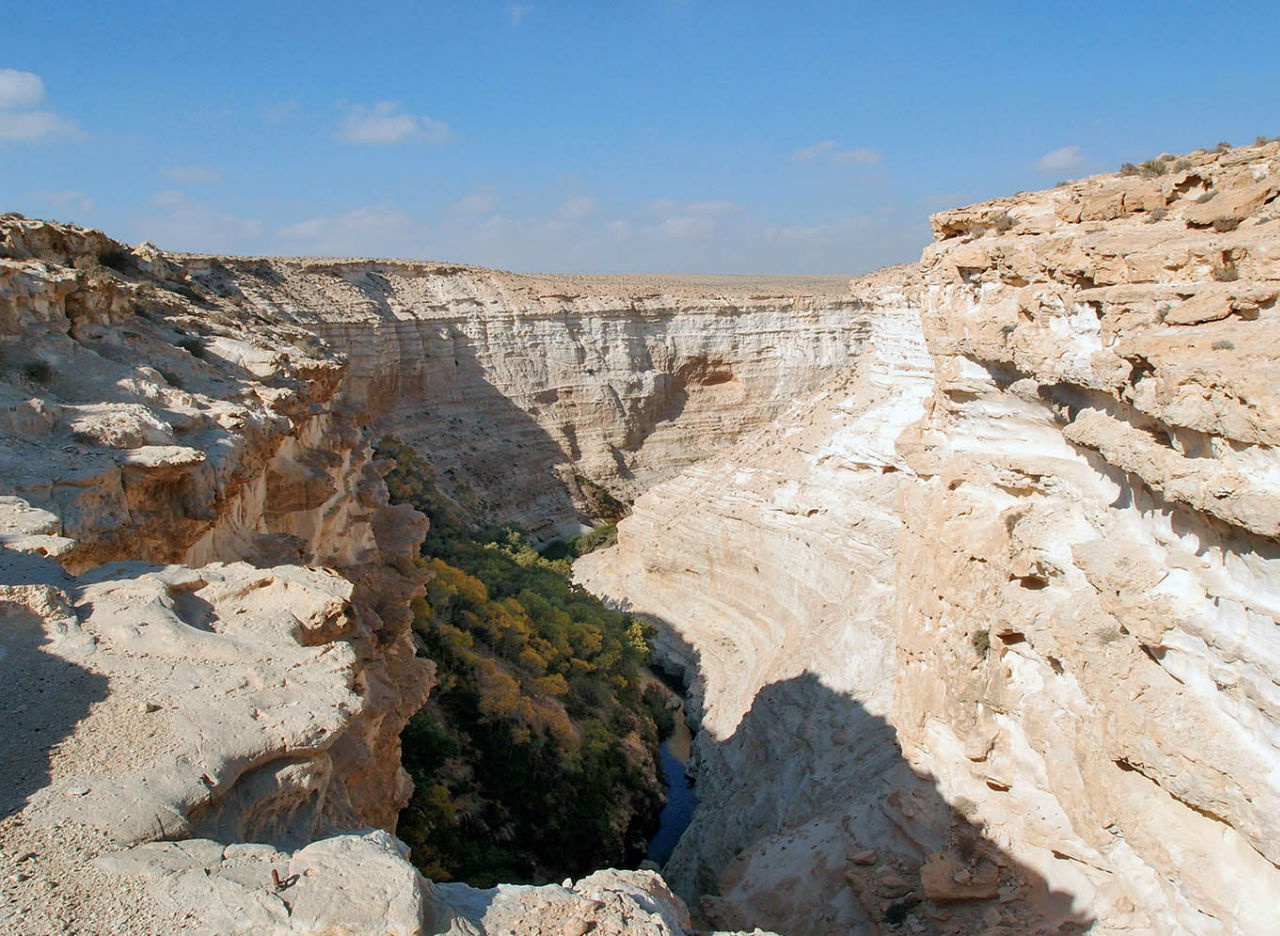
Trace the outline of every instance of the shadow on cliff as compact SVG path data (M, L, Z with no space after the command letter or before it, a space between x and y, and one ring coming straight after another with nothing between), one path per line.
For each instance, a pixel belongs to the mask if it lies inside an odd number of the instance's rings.
M589 520L578 507L572 466L578 455L570 424L563 427L566 443L559 442L537 421L538 403L531 400L532 412L521 407L492 382L469 337L451 324L444 335L424 347L418 377L401 374L383 390L394 403L384 417L376 420L378 429L394 433L430 464L443 491L477 522L517 522L540 542L575 533Z
M0 717L4 721L0 743L0 820L22 810L30 796L49 784L52 749L69 736L95 703L107 697L107 679L51 652L50 629L58 627L14 596L0 598ZM63 572L54 560L0 549L0 587L63 584Z
M827 687L811 672L763 687L731 735L721 740L704 731L697 734L693 770L699 779L699 803L692 822L663 871L674 890L687 900L702 926L719 929L748 929L757 926L794 936L818 936L852 924L858 934L1051 932L1063 935L1086 932L1094 920L1073 910L1071 894L1052 891L1043 876L1017 862L987 837L971 802L946 802L930 775L916 773L905 761L893 727L853 699ZM662 632L657 666L681 672L695 695L701 690L697 652L662 621L656 621Z

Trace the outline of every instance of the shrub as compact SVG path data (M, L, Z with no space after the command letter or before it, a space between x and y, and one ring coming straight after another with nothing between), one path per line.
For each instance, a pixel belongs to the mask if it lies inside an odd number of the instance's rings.
M414 863L438 879L461 879L486 888L500 880L545 883L607 865L639 860L633 849L657 818L657 728L641 691L640 669L648 655L644 623L607 607L569 580L569 563L538 555L514 526L473 529L437 488L431 470L414 450L389 436L377 445L377 455L390 465L384 477L391 500L421 509L432 521L420 563L431 575L424 598L414 603L413 630L420 649L436 662L438 686L402 735L403 761L416 786L412 799L401 815L397 832L410 846Z
M988 630L983 629L974 632L971 636L971 643L976 653L981 657L986 657L990 647L990 636Z
M97 258L100 264L121 273L127 273L135 268L133 252L120 248L115 248L102 254Z
M1217 340L1213 342L1211 346L1213 350L1233 350L1235 346L1233 341L1223 339L1225 340Z
M1220 282L1229 282L1236 281L1239 275L1237 270L1234 265L1224 262L1213 265L1211 273L1213 280Z
M993 228L998 233L1005 233L1011 230L1016 224L1016 220L1013 216L1006 212L995 218L993 222Z
M201 359L205 357L206 351L203 342L198 338L189 336L181 338L175 342L176 346L186 351L194 357Z
M1186 171L1191 168L1191 163L1189 159L1183 158L1179 158L1172 163L1171 167L1172 171L1179 172Z
M1157 177L1163 174L1167 171L1167 163L1163 157L1157 157L1143 162L1139 167L1140 174L1146 178L1152 178Z
M1150 212L1147 223L1155 223L1164 220L1168 215L1168 209L1163 207L1158 207Z
M1123 176L1130 176L1137 175L1139 171L1138 167L1134 164L1130 162L1124 162L1120 168L1119 173Z
M182 283L178 284L165 284L165 288L172 292L182 296L192 302L199 304L203 304L205 300L203 296L191 285L187 283Z
M1220 141L1216 146L1214 151L1217 153L1224 153L1229 151L1232 147L1227 141Z
M20 367L20 372L27 381L43 385L48 383L53 377L53 369L47 361L37 359L23 363Z

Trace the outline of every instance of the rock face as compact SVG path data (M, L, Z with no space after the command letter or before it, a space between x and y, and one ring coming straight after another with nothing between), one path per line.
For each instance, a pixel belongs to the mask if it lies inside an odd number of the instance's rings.
M925 252L925 326L938 380L927 418L900 445L922 482L906 494L898 595L899 687L894 718L909 758L938 774L943 795L973 799L994 840L1011 844L1107 919L1133 904L1158 932L1263 932L1274 926L1280 862L1280 696L1276 695L1280 506L1276 457L1280 271L1280 143L1167 161L1158 177L1112 176L935 217L937 242Z
M308 261L191 258L185 260L194 280L207 290L267 318L295 323L323 337L350 358L349 398L368 409L378 431L390 431L417 448L434 467L442 488L477 515L515 521L542 537L579 531L582 518L601 515L592 487L599 485L624 501L739 439L854 362L870 325L840 278L789 279L521 276L480 269L398 261Z
M399 730L425 698L432 667L415 655L406 604L422 585L413 557L426 525L416 513L389 507L356 411L337 400L345 369L340 358L298 329L236 319L202 301L176 264L145 247L133 253L94 231L4 218L0 225L0 644L11 743L5 743L0 837L4 842L4 894L32 933L90 911L129 919L143 912L110 906L122 889L80 877L80 866L106 847L202 834L299 846L328 831L371 826L392 828L410 790L399 762ZM51 900L33 898L48 879L9 868L23 842L64 885Z
M1280 898L1280 503L1277 297L1280 293L1280 142L1177 159L938 215L921 268L894 268L849 284L526 277L425 263L235 259L167 255L75 227L0 217L0 715L0 924L8 931L172 932L653 933L766 925L787 933L1270 933ZM580 559L575 574L594 591L660 622L659 660L692 683L700 809L664 873L695 914L652 872L604 872L561 886L480 890L422 880L390 832L407 793L397 735L428 690L432 666L414 653L407 606L423 582L413 556L426 528L419 514L389 507L368 443L386 429L416 444L459 504L551 535L613 510L606 495L637 500L613 548Z
M393 824L410 791L399 757L399 732L427 695L432 665L414 652L408 606L424 580L415 559L426 521L410 509L389 507L365 426L413 410L422 400L385 395L412 352L392 342L395 360L362 359L363 371L288 319L319 313L277 313L274 301L313 274L302 274L250 302L220 261L171 258L146 245L132 251L96 231L5 216L0 219L0 659L12 736L0 765L0 923L38 933L80 920L103 932L228 931L232 920L249 931L326 932L390 915L417 933L447 909L385 838L351 841L324 836ZM680 934L685 910L659 882L623 877L604 882L612 909L593 918L598 930ZM485 475L481 458L471 480L514 477L510 427L533 418L512 405L488 413L482 403L468 416L491 420L445 438L462 452L466 439L496 438L502 471ZM423 306L422 318L459 335L487 328L474 293L491 288L480 279L442 274L431 288L455 291L453 312ZM765 418L778 395L804 382L766 358L736 399L751 402L724 432ZM684 384L665 383L645 361L608 379L665 387L683 403L704 398L688 388L727 383L688 364L683 350L672 358ZM754 311L735 333L735 300L714 299L695 314L723 318L726 333L692 350L767 341ZM257 874L282 855L320 876L282 900L269 899ZM358 352L368 348L345 307L315 293L336 337ZM536 471L520 491L549 491L556 523L577 516L554 473ZM457 932L500 931L527 909L532 932L541 918L521 901L487 922L458 915ZM498 336L487 367L519 374L510 353L529 354L518 335ZM708 405L684 406L701 420L699 443L715 445ZM453 401L471 400L489 372L476 369ZM559 392L535 374L522 399ZM857 345L853 339L819 363L838 367ZM809 300L766 300L809 317ZM350 274L365 283L381 276L377 264ZM588 341L565 353L611 354ZM540 467L568 465L575 453L561 453ZM680 410L645 430L661 435ZM455 887L451 901L484 902ZM573 900L545 890L551 905ZM815 342L839 336L833 324ZM402 379L423 382L421 367Z
M893 408L867 425L877 403L858 382L886 346L876 339L849 379L850 404L831 405L839 382L728 453L648 492L620 528L617 548L579 560L578 575L590 588L664 622L668 654L687 667L707 714L698 747L701 812L666 871L677 890L720 918L747 918L794 933L906 919L931 931L1035 931L1092 924L1094 932L1260 933L1272 931L1280 887L1275 850L1280 744L1276 699L1278 583L1275 447L1276 297L1280 290L1280 144L1161 160L1145 173L1112 175L935 216L919 308L934 384L917 350L898 358ZM858 463L859 473L834 470L833 454ZM855 455L879 440L880 461ZM857 749L878 736L878 759ZM922 902L896 912L893 900Z

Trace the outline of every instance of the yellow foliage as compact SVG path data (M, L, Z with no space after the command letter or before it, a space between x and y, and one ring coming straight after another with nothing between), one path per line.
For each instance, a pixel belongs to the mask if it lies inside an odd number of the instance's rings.
M518 656L518 661L524 666L535 673L545 673L547 665L547 660L543 657L531 646L527 646L522 648Z
M569 685L561 674L552 674L547 676L534 680L533 685L536 691L549 695L561 697L569 693Z

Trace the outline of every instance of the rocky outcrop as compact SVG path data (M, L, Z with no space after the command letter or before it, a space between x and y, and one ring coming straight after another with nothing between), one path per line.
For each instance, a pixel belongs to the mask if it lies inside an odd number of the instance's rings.
M552 535L637 498L614 548L581 559L575 574L594 591L659 622L659 658L692 684L700 810L664 873L704 927L772 926L787 932L1264 934L1280 896L1280 747L1276 356L1280 261L1280 142L1177 159L938 215L922 267L884 271L833 292L830 284L531 277L421 263L175 257L69 226L0 218L0 709L13 740L0 751L0 924L40 933L76 919L99 931L424 932L686 932L685 905L649 872L602 872L574 885L482 891L421 880L388 832L405 795L396 737L431 676L407 635L421 517L389 508L368 441L388 429L416 444L461 506Z
M757 923L791 934L875 931L887 920L915 916L922 864L953 841L979 842L977 830L906 766L890 723L897 686L895 604L901 492L916 477L894 443L918 419L933 388L932 365L921 328L919 282L887 282L878 277L853 284L874 323L859 364L727 453L698 465L641 497L619 529L619 545L579 559L574 574L591 590L656 620L660 661L684 674L702 719L693 759L701 805L663 874L709 923L731 926ZM956 927L981 928L984 909L944 912ZM1002 882L1009 897L1017 884L1009 871Z
M923 931L1034 931L1092 924L1094 932L1267 933L1280 884L1274 853L1278 754L1274 645L1277 537L1273 453L1280 144L1175 159L934 217L935 244L924 253L921 322L930 362L896 374L888 398L920 415L864 421L877 407L857 371L730 452L650 491L620 526L618 547L580 560L577 573L591 589L658 618L704 699L706 731L696 745L703 806L667 872L677 889L717 918L751 919L795 933L910 919ZM843 475L823 459L875 443L884 454ZM848 413L832 403L832 390L849 393Z
M1129 916L1160 932L1265 932L1280 890L1276 820L1280 817L1277 622L1276 372L1280 283L1280 144L1162 160L1145 175L1109 176L935 217L936 243L925 253L925 327L938 379L927 417L900 445L922 480L906 497L898 595L899 690L893 716L909 758L939 775L943 795L971 799L994 841L1005 842L1109 921Z
M422 399L381 396L389 385L422 383L422 368L410 349L392 342L393 359L372 360L347 308L313 289L314 270L281 279L275 293L248 298L217 260L172 258L147 245L131 250L94 231L6 216L0 220L0 658L15 743L5 745L0 821L0 921L31 932L56 931L71 919L110 932L330 931L390 916L412 931L498 932L592 911L583 930L682 933L686 913L655 876L607 875L576 897L551 888L507 898L475 896L462 885L435 893L387 836L330 836L375 827L391 830L410 789L399 758L399 732L426 695L431 669L410 640L408 604L424 580L415 559L426 521L410 509L389 507L366 427L411 413ZM512 476L510 426L533 417L511 404L490 412L474 394L490 372L523 373L509 356L528 353L520 332L485 346L489 371L471 371L454 402L481 422L446 440L462 452L468 439L498 439L488 455ZM502 275L411 270L406 280L456 292L445 333L485 330L483 295ZM766 358L735 400L752 400L740 423L762 420L777 396L803 381ZM673 355L682 376L667 388L690 413L710 418L693 388L733 382L688 361L695 351ZM733 300L713 298L707 311L727 322L716 353L767 340L753 312L735 332ZM292 322L321 314L362 361L359 367ZM536 471L520 491L552 494L557 521L575 516L556 474ZM613 354L609 346L561 340L566 310L556 304L547 341L561 354ZM621 362L611 382L668 387L647 360ZM568 366L560 360L553 377L532 375L521 400L552 392ZM306 864L280 888L258 873L277 860ZM319 306L282 311L274 303L300 282ZM569 463L578 454L561 451L551 462L590 510ZM440 309L423 307L412 328L437 328ZM634 331L611 298L603 303L617 328ZM810 316L806 300L761 300ZM349 276L372 283L385 265L369 264ZM844 361L854 345L842 344L821 366ZM483 458L468 477L484 490ZM704 422L699 443L716 444Z
M295 845L339 828L393 826L410 789L399 763L399 730L426 697L431 665L417 657L409 633L408 601L422 586L413 558L426 526L415 512L389 507L356 411L339 400L345 364L299 329L236 318L204 301L179 266L146 246L132 252L95 231L9 218L0 220L0 475L0 658L14 743L6 744L0 828L6 867L26 850L56 866L68 863L66 842L80 842L76 868L105 848L201 834ZM119 888L81 890L77 872L63 866L61 901L32 900L44 880L19 869L3 875L7 902L29 908L23 927L35 932L64 912L109 904Z
M434 884L422 878L405 860L405 846L383 831L330 837L289 854L264 845L224 845L207 840L152 844L98 862L108 870L146 881L161 907L175 912L199 909L202 930L222 936L285 936L308 933L383 933L392 936L500 936L513 933L542 933L569 936L597 933L607 936L684 936L690 926L688 911L655 873L647 871L600 871L578 881L540 887L505 885L482 891L459 884Z

